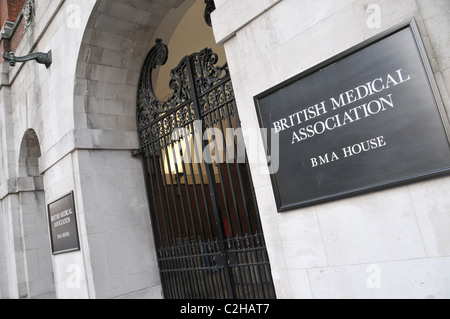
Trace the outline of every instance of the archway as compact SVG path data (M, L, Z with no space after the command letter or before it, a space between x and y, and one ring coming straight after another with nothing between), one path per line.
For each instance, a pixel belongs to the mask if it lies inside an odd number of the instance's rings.
M52 267L51 252L48 230L48 225L47 221L43 177L39 172L39 159L41 155L40 145L35 131L31 129L25 133L22 141L20 150L19 159L18 192L20 204L20 212L22 224L22 241L23 263L23 269L18 269L18 273L23 274L23 281L19 289L21 298L29 298L50 299L55 298L55 291Z
M96 0L88 20L78 56L74 96L75 151L74 156L77 169L75 192L78 208L81 238L81 254L86 272L87 291L83 292L87 298L161 298L161 286L152 237L141 160L132 157L132 150L138 148L136 121L136 96L139 71L156 28L169 11L180 6L184 0L158 1L122 1ZM76 292L61 284L65 279L57 273L56 277L58 295L71 296ZM55 258L55 268L66 269L74 262L68 255Z
M223 49L215 45L212 33L201 19L204 8L202 1L197 0L186 13L166 46L159 38L147 55L140 77L137 106L140 153L144 162L150 208L163 289L165 297L171 299L262 299L276 298L255 195L245 154L239 153L243 148L243 140L238 137L225 145L224 136L239 129L240 125L230 74ZM213 49L204 47L216 47L217 53ZM165 88L171 93L163 93Z
M185 17L195 5L202 9L197 18L203 25L204 0L138 1L119 1L97 0L90 16L82 42L78 60L74 98L74 120L77 137L75 148L80 175L78 180L80 188L78 194L86 230L85 245L89 244L89 250L83 250L87 269L92 272L92 290L97 298L127 297L141 291L140 296L161 297L161 289L156 247L153 240L144 176L141 160L131 157L131 151L140 149L136 123L136 108L138 84L145 57L157 38L163 38L169 45L172 53L180 50L172 47L170 41ZM182 56L201 50L210 44L204 44L200 47L187 49ZM168 93L157 93L163 99ZM118 277L123 281L121 285L116 284ZM163 85L167 86L167 81L162 81ZM227 60L221 58L222 64Z

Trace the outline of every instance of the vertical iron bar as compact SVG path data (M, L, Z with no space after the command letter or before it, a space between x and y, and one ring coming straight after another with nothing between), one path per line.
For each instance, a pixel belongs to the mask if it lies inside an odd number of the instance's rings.
M217 197L217 191L215 183L214 173L212 169L211 165L205 165L210 188L211 203L213 207L213 211L215 219L217 231L220 239L219 243L221 247L220 248L223 259L226 260L226 253L224 244L223 239L225 238L223 228L223 222L221 219L220 207L218 207ZM200 96L198 93L194 77L193 71L194 67L191 58L188 58L189 61L188 66L188 74L191 84L192 93L194 97L193 99L195 112L198 119L202 119L201 112L199 105L199 100ZM233 297L231 278L228 267L225 267L226 286L232 297ZM207 146L204 140L203 142L203 147Z
M178 233L178 239L175 235L175 242L173 248L172 246L172 251L177 271L174 273L178 275L176 277L180 280L185 281L184 275L179 275L179 269L183 269L182 259L179 257L182 257L180 253L180 247L183 243L183 237L181 229L181 224L179 218L178 206L176 200L175 188L175 184L172 175L172 169L168 152L168 145L166 144L164 152L169 170L169 181L171 185L172 195L172 200L174 209L175 217ZM180 296L185 296L187 291L186 285L178 283L178 287L182 288L183 293ZM182 239L180 244L179 239Z
M214 252L212 248L211 247L211 240L208 239L207 244L206 242L207 252L207 258L209 270L208 271L209 274L208 278L208 282L210 286L210 290L212 293L214 299L218 299L217 297L216 284L215 286L214 274L215 270L213 266L214 260L213 261Z
M175 213L175 219L178 230L181 236L180 224L179 224L177 208L176 201L174 193L174 183L170 173L169 174L170 178L170 182L172 187L173 211L171 209L169 219L173 234L173 238L174 242L171 249L172 257L174 257L172 260L172 266L176 269L180 269L180 261L177 257L176 248L178 244L176 232L173 226L173 216ZM169 187L167 184L167 179L165 170L164 161L162 155L160 159L162 170L162 174L164 174L163 178L162 178L164 186L166 197L167 204L170 208L169 191ZM175 284L180 296L183 296L182 290L182 286L184 289L184 285L180 285L178 281L178 276L174 276ZM165 140L164 145L165 149L160 153L163 154L164 152L169 168L169 172L171 171L170 162L168 156L167 145ZM174 273L177 274L176 270Z
M276 297L275 289L271 273L271 268L265 240L263 233L263 229L261 221L259 214L259 209L256 200L256 195L255 190L252 186L250 189L254 209L256 216L257 226L261 235L260 237L261 245L263 249L261 255L261 261L266 262L264 269L265 276L267 280L267 284L269 293L267 298L271 298L275 299ZM245 163L248 177L250 181L252 181L252 177L247 157Z
M182 221L184 221L185 230L189 243L190 234L187 219L186 217L187 215L185 208L184 200L184 196L182 191L180 174L177 161L178 159L174 149L175 142L172 139L170 146L172 153L176 177L176 186L172 174L170 173L170 179L172 186L172 191L174 204L177 208L177 198L178 196L181 205L182 215L181 221L179 217L178 209L176 209L176 213L179 234L181 242L177 244L178 262L180 269L188 269L187 262L183 247L185 246L185 239L183 235L182 226ZM194 286L195 282L191 276L192 275L190 271L181 271L181 276L184 282L189 284L184 285L185 291L185 297L189 297L189 288ZM174 172L172 170L169 153L168 152L169 147L167 147L166 155L169 167L169 172Z
M250 238L251 242L251 246L254 250L253 249L251 254L252 258L251 259L254 264L253 269L254 267L256 285L259 299L263 299L264 297L263 280L262 275L260 270L260 266L258 260L258 248L259 248L255 243L255 237L252 235Z
M234 207L237 219L237 224L239 232L239 235L244 235L240 215L240 211L238 207L237 200L237 198L234 187L231 187L231 192L234 205ZM226 144L225 150L226 160L226 164L228 173L228 177L230 185L233 186L232 170L229 161L230 163L230 158L228 154L228 148ZM224 131L223 126L222 120L221 119L220 124L221 130ZM239 165L236 163L234 163L235 166ZM232 223L232 221L230 218L230 223ZM233 139L233 143L234 145L234 141Z
M240 222L239 215L239 211L236 198L232 180L230 166L229 164L230 160L228 154L228 149L226 143L226 132L223 125L223 120L220 115L221 107L216 110L219 112L219 121L218 119L220 129L224 138L225 138L224 143L224 151L228 177L230 185L231 192L233 204L237 218L238 222L238 228L239 232L242 232L242 228ZM235 236L234 235L233 223L227 204L227 217L229 221L229 224L231 232L231 237ZM225 184L221 173L221 179L222 189L225 189ZM229 203L226 199L226 195L224 192L224 198L226 203ZM209 99L207 100L208 104L209 104ZM224 90L223 92L224 96L225 94ZM217 142L216 147L217 149Z
M271 286L272 288L270 277L268 277L267 270L267 266L269 265L268 260L265 256L265 248L261 247L259 251L259 259L264 263L260 266L260 270L262 274L262 280L264 280L262 284L262 288L264 292L264 298L266 299L273 298L273 294L271 292Z
M197 136L196 134L198 134L199 138L202 139L203 137L203 132L202 130L203 128L200 124L200 132L195 131L198 129L194 126L195 135L194 136L194 154L195 160L198 160L197 167L199 171L199 175L200 179L204 205L207 222L210 231L211 239L214 238L214 233L209 212L208 203L208 198L205 192L205 184L203 176L203 170L202 166L203 158L203 154L199 155L198 150L197 140ZM203 231L203 222L204 221L200 220L202 229ZM203 237L205 238L203 240L207 241L207 237ZM198 115L196 112L196 119Z
M163 221L164 228L166 240L166 243L161 246L162 247L166 247L170 246L170 234L167 223L166 216L166 210L164 200L161 189L161 182L159 178L159 173L160 173L156 160L156 154L153 154L152 157L153 167L157 181L156 182L159 197L161 205ZM167 211L170 211L170 208L168 206Z
M145 165L144 171L149 173L145 177L145 182L150 192L147 192L150 208L153 205L154 214L150 214L153 225L157 228L156 234L154 231L155 241L157 248L163 246L164 240L162 234L160 220L159 218L157 202L155 194L154 180L151 171L149 156L144 155L143 161L143 165ZM152 194L152 198L150 198L150 193Z
M239 287L241 287L241 289L244 289L245 282L242 278L239 267L239 259L238 250L235 242L237 237L233 237L228 239L228 251L235 255L236 260L236 264L232 265L233 269L234 278L235 286L235 291L237 291L236 297L241 298L242 298L240 294L239 293Z
M242 226L240 220L240 216L234 191L233 182L231 176L231 171L229 163L228 151L225 143L224 145L225 149L224 150L231 192L236 214L238 225L239 232L242 233ZM229 212L227 196L225 190L225 185L223 177L221 165L219 163L218 168L220 179L223 196L223 199L225 203L227 216L230 229L231 237L233 236L233 222ZM230 266L226 271L229 271L231 285L233 292L234 297L238 296L237 288L237 282L238 278L233 275L233 270ZM215 112L219 112L218 118L216 119L219 123L220 128L222 133L222 137L224 137L224 131L222 123L222 119L220 115L220 107L218 109L210 113L209 112L209 116ZM213 141L216 152L216 162L220 162L219 154L219 150L216 138L214 138ZM228 259L228 255L226 251L225 252L225 258ZM214 123L216 120L211 118L211 123ZM209 106L209 99L206 100ZM225 249L228 247L224 244ZM226 241L225 237L222 238ZM227 265L224 266L227 267Z
M243 254L244 263L248 266L243 266L247 275L248 281L248 290L252 298L255 298L255 287L252 280L257 280L255 271L254 267L250 266L251 260L248 254L252 253L250 250L244 251ZM253 229L250 216L249 209L246 196L243 182L243 178L241 174L240 168L238 163L235 163L243 202L243 204L250 234L253 234ZM228 109L229 103L235 103L234 99L233 101L226 101L226 111L225 115L230 128L233 127ZM237 146L235 142L233 146L234 157L237 162ZM246 235L247 249L250 248L250 244ZM225 87L222 83L222 89L225 93ZM240 218L238 215L238 221ZM237 141L239 144L239 139ZM256 288L256 293L258 290Z
M178 164L176 162L174 163L175 169L176 180L176 184L177 185L172 185L172 189L175 190L175 186L176 186L177 190L176 195L180 200L182 210L182 214L186 233L186 237L190 238L190 233L189 229L186 215L187 215L184 202L184 196L182 191L181 182L181 176L178 168ZM176 161L175 152L173 146L172 147L172 154L174 157L174 161ZM182 240L182 244L184 244L184 240L182 231L181 233L180 231L180 236ZM180 222L180 230L181 232L181 220ZM176 203L176 199L175 197L175 201Z
M194 217L193 206L191 200L191 193L189 189L189 184L188 173L187 171L185 162L183 158L181 158L182 169L184 173L185 184L186 196L188 201L188 205L192 227L193 237L196 238L198 237L197 232L195 225L195 221ZM186 145L186 150L187 148L190 152L190 145L188 145L188 138L187 136L183 138ZM196 192L195 187L193 187L194 191L195 199L197 199L197 196ZM189 240L192 240L191 235L192 234L188 235L190 236ZM186 154L181 155L180 153L180 157L185 155ZM188 227L188 223L186 220L186 224ZM189 157L189 162L191 162L191 160ZM195 186L195 183L193 183L193 186Z
M171 171L172 173L172 168L170 163L170 159L168 150L168 146L166 144L166 148L164 152L167 162L167 164L169 168L169 181L171 185L172 200L174 207L175 218L178 234L183 244L183 237L181 227L181 223L179 217L178 207L176 198L178 194L175 194L175 183ZM174 244L178 246L178 241ZM184 207L183 206L182 204L182 210Z
M151 219L153 227L153 234L156 247L160 247L163 246L164 240L162 235L161 226L159 218L159 212L156 199L154 185L154 179L153 179L151 167L148 153L145 151L142 160L142 164L146 175L145 177L145 181L147 192L148 202L150 209L152 207L151 203L153 202L153 214L149 214ZM159 268L160 276L163 277L163 272L160 270L164 269L164 265L162 263L158 249L156 249L157 256ZM169 293L167 289L163 283L162 288L164 297L165 295L166 297ZM152 195L152 200L150 197L150 191Z
M171 215L172 215L169 202L167 193L166 178L162 174L164 170L163 162L158 165L159 159L158 161L157 156L160 160L163 157L156 154L155 153L152 157L156 176L157 178L158 191L163 209L163 218L167 241L166 247L163 251L165 267L165 270L172 270L174 262L170 257L170 253L169 248L171 246L170 239L170 233L168 227L170 225L174 242L176 241L175 236L175 232L173 228L172 220ZM171 279L166 271L164 278L165 277L170 287L171 295L172 296L168 298L175 298L175 294L178 288ZM167 204L167 209L169 221L169 225L167 225L166 213L164 207ZM162 191L161 190L161 181L164 186ZM166 200L164 203L163 195L163 191ZM162 150L158 150L159 154L162 154ZM159 176L161 173L161 180Z
M195 145L188 145L189 147L189 165L190 171L192 178L192 184L197 211L198 221L202 235L202 240L206 239L206 237L204 229L202 222L202 218L201 214L200 203L198 194L194 168L193 163L194 159L192 157L192 152L191 147L195 147ZM195 232L196 240L197 242L198 238L197 229L194 217L193 223L193 227ZM192 132L191 134L195 140L195 134L194 130L193 123L191 123ZM201 175L201 170L200 173Z
M162 185L162 191L164 194L165 200L165 204L167 207L168 219L171 233L173 242L173 244L171 244L170 239L166 247L170 247L176 244L176 239L175 230L173 225L172 216L173 215L172 210L170 206L170 204L168 192L168 187L166 179L165 172L164 162L162 158L163 149L158 152L162 155L158 156L157 155L158 159L157 160L155 156L154 161L155 169L159 169L160 170ZM156 165L159 164L155 161L158 161L160 165ZM167 224L166 226L166 227L168 231ZM164 219L166 219L165 216Z
M200 249L201 242L206 240L207 238L203 224L203 222L198 194L194 168L193 161L196 158L200 158L197 156L196 141L195 128L193 123L191 123L191 133L194 139L192 145L189 145L189 165L193 183L194 194L197 208L198 222L202 236L201 241L198 241L197 235L195 241L197 248L200 257L194 258L194 265L197 265L198 268L202 268L207 265L203 264L202 258L200 252L202 252L202 249ZM201 287L204 287L207 294L210 290L209 285L207 282L208 277L206 276L204 270L201 269L196 272L200 282ZM206 200L206 195L204 191L204 185L203 176L202 172L201 165L198 165L201 187L204 200L205 212L208 217L208 208ZM192 151L190 147L194 147L194 159L191 158ZM209 221L211 236L213 236L213 230ZM196 229L196 224L194 219L193 224L194 229Z
M247 283L249 294L251 299L255 299L255 297L252 282L252 274L249 268L249 263L247 255L248 251L248 246L245 241L247 236L242 236L244 237L241 237L243 249L242 253L243 261L243 266L242 266L247 279Z
M250 233L253 233L253 231L249 214L249 210L247 200L245 193L245 190L243 184L242 176L239 168L239 164L237 163L236 165L239 183L241 191L244 209L248 224ZM226 116L229 127L232 127L232 125L230 117L228 110L227 109ZM237 159L237 145L234 145L233 151L234 153L235 158ZM233 101L229 103L235 103L234 99Z
M202 220L201 216L200 203L197 190L197 183L195 179L195 172L194 167L192 163L193 161L192 156L192 152L191 147L195 147L192 145L188 145L187 137L186 140L186 144L189 150L189 167L192 178L192 187L194 194L195 203L197 210L198 222L200 226L200 230L202 234L202 239L206 238L205 233L205 231L202 226ZM195 241L199 240L198 239L197 227L195 221L194 213L192 211L192 226L194 230ZM186 183L189 187L189 181L186 175Z

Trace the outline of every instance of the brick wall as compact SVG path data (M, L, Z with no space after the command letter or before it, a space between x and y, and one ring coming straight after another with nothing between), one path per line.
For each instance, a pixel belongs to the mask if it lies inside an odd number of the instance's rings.
M12 35L10 40L9 41L9 50L12 51L16 51L16 50L20 43L24 35L24 21L22 18L21 20L15 31Z
M4 22L9 21L16 22L24 5L26 0L0 0L0 28L3 28ZM0 52L7 51L14 51L19 44L23 36L23 19L19 25L15 32L9 40L3 39L0 43ZM0 56L0 64L3 60Z
M1 28L6 20L7 20L8 16L8 11L7 0L0 0L0 26Z
M26 0L7 0L8 8L8 14L9 12L8 19L11 21L15 21L20 13L24 5L25 1ZM5 0L1 0L3 1Z
M15 22L21 11L24 5L25 1L26 0L0 0L0 27L2 27L6 20L12 21Z

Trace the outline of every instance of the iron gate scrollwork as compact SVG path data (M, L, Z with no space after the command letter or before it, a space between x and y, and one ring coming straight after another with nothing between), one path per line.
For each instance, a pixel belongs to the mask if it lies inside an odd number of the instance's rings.
M218 66L218 57L210 48L184 58L176 68L171 71L170 87L174 94L165 100L159 100L153 89L153 72L157 67L166 63L168 55L167 46L159 39L145 60L140 79L137 100L138 131L140 140L140 153L143 157L146 174L146 180L158 259L164 295L169 299L264 299L275 298L275 294L268 257L247 161L238 161L238 137L233 136L233 147L224 146L210 131L216 129L222 132L240 127L228 65Z

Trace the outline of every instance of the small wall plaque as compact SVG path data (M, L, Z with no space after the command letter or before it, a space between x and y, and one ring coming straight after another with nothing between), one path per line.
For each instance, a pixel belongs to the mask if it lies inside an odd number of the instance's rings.
M73 192L48 205L49 224L52 248L52 251L54 255L72 252L80 250L79 236L78 232L76 212L75 208Z

